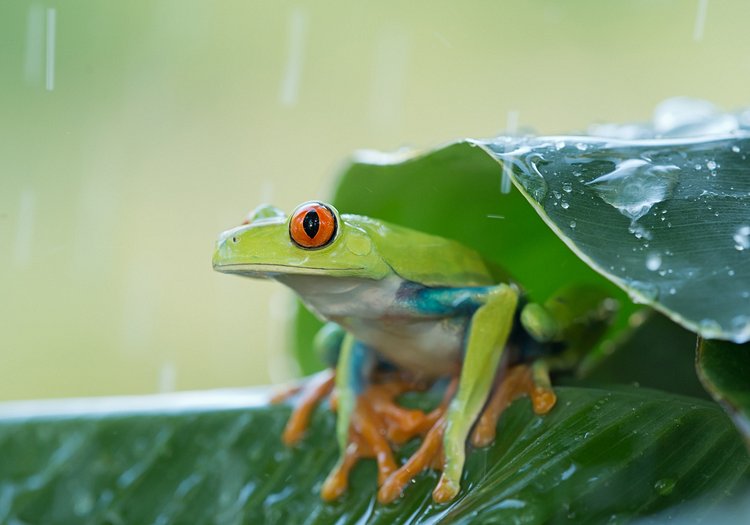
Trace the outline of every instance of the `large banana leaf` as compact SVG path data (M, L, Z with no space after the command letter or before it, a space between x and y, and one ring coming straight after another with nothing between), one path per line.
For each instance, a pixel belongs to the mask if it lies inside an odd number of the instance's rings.
M527 399L514 403L502 417L496 442L488 449L474 450L469 456L463 491L450 505L433 505L430 494L437 477L433 474L421 475L400 501L383 507L374 501L376 475L372 461L363 462L354 472L350 490L341 501L324 505L317 496L321 482L335 460L334 417L324 406L314 416L312 428L300 446L288 450L278 439L288 414L288 407L259 405L242 392L210 398L210 394L92 401L72 405L67 402L0 406L0 524L116 524L355 523L410 523L441 518L453 523L621 523L667 510L673 518L683 515L710 523L717 507L732 503L750 484L750 458L726 416L710 402L632 387L611 390L560 388L558 405L547 417L534 416ZM410 401L417 405L434 402L435 396ZM402 456L414 450L414 442L400 451Z

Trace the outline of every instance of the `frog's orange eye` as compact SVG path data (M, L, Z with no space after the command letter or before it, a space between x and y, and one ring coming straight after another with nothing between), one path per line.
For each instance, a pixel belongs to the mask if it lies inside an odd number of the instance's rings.
M337 224L336 217L330 208L321 203L314 202L304 204L295 210L291 218L289 229L291 239L298 245L304 248L320 248L331 242L335 235L337 228Z

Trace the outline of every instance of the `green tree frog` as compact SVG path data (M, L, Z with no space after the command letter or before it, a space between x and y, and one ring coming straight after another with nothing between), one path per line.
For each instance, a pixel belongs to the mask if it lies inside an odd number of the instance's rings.
M443 471L432 496L436 502L448 502L458 494L469 438L474 446L488 445L494 438L497 418L510 401L522 393L530 394L534 410L541 415L551 409L557 400L550 385L549 371L573 367L601 336L612 319L617 305L602 292L589 286L567 287L543 304L530 302L509 275L460 243L363 216L341 214L330 204L314 201L301 204L288 216L276 207L262 205L250 214L243 225L220 234L213 258L215 270L249 277L273 279L291 288L311 311L327 323L316 338L315 347L329 357L333 369L308 383L285 431L284 440L290 444L300 439L314 404L332 391L337 414L336 435L342 455L322 487L323 499L334 499L346 490L349 470L360 457L375 457L378 464L378 499L385 503L397 499L412 478L430 466ZM428 413L400 407L394 400L399 394L440 378L451 378L443 405ZM395 463L391 447L418 435L423 437L421 448L401 467Z

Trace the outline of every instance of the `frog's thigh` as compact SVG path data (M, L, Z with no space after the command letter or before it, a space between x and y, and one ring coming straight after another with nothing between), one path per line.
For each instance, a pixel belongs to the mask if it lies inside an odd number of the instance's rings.
M509 286L502 284L489 290L482 306L478 308L471 320L464 359L457 393L449 407L444 438L445 465L443 473L433 495L436 501L447 501L453 498L460 488L459 484L465 460L465 449L467 436L487 399L505 345L511 330L518 299L516 291Z
M343 455L347 446L352 413L355 409L357 397L364 388L375 362L372 350L347 333L344 337L341 345L337 363L335 383L337 399L337 438L340 450Z

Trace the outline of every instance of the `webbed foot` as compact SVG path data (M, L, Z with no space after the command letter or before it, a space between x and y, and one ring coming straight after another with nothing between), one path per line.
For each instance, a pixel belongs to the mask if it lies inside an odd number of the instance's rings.
M530 397L535 414L543 415L553 408L556 402L556 396L550 385L548 375L541 361L531 366L520 364L509 368L506 374L502 375L474 428L471 438L472 446L481 447L490 445L495 440L497 423L502 414L512 401L525 394Z
M435 427L435 423L444 411L444 407L427 413L417 410L402 407L396 403L396 398L407 391L422 390L425 385L408 379L400 378L389 378L382 382L371 385L358 397L351 419L348 443L340 459L325 481L321 490L321 498L327 501L335 500L346 490L350 471L360 458L375 458L378 466L378 486L383 486L398 468L390 445L402 443Z

